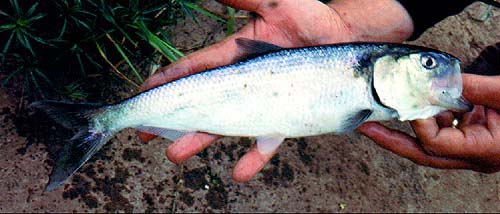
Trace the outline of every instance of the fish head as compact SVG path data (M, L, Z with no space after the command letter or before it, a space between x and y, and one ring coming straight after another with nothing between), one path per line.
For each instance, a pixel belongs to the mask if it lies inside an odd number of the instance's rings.
M383 104L397 111L400 120L409 120L429 118L445 110L450 110L460 112L471 110L472 106L466 99L462 97L462 79L459 59L451 55L441 52L433 50L418 50L406 51L409 53L390 54L378 58L374 64L374 88Z

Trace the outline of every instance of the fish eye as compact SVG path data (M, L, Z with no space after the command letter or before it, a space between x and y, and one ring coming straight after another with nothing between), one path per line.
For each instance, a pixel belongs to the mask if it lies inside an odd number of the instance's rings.
M423 66L427 69L432 69L436 67L437 66L437 62L435 58L429 55L422 55L421 60L422 67Z

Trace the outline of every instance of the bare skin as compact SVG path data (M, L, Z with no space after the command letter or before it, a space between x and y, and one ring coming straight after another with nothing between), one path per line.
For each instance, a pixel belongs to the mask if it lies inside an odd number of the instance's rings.
M500 76L492 77L464 74L463 78L464 90L463 95L470 101L475 104L474 111L463 114L454 114L450 112L445 112L434 118L412 121L411 123L417 138L412 137L402 132L390 129L373 122L363 124L358 130L384 148L389 150L418 164L437 168L450 169L466 169L488 173L500 171ZM451 126L454 118L459 118L460 122L456 129Z
M188 55L177 62L158 70L156 74L149 78L142 87L143 90L157 86L181 77L219 66L229 64L240 54L234 40L241 37L264 41L285 47L297 47L344 42L359 41L402 42L410 36L413 30L413 25L410 17L401 5L394 0L336 0L328 4L324 4L316 0L220 0L221 3L240 9L254 12L259 15L238 32L231 36L213 45ZM221 137L204 133L192 133L181 138L168 147L166 154L169 160L175 163L181 163L215 142ZM234 168L232 176L236 182L245 182L249 180L260 171L276 152L276 150L268 154L261 154L254 145L238 162ZM143 142L152 139L150 135L139 133Z

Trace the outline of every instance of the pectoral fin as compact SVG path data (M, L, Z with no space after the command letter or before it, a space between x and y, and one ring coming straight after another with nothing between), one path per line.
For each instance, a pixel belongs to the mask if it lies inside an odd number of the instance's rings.
M248 39L249 38L237 38L235 41L240 52L240 56L233 60L235 61L239 61L252 58L263 54L283 49L282 47L269 43L261 41Z
M358 127L364 122L372 115L373 111L371 110L366 109L355 113L349 116L342 124L343 129L340 130L336 133L339 134L351 132Z
M257 147L260 153L263 154L269 154L276 150L283 141L284 141L285 137L280 135L275 135L271 136L261 136L257 137Z
M185 132L169 129L157 127L145 126L140 126L135 128L143 132L156 135L163 137L172 141L174 141L183 136L188 133L186 132Z

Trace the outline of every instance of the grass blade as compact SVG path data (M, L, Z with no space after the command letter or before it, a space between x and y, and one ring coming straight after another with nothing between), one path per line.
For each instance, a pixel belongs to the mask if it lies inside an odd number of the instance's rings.
M166 57L169 61L174 62L178 60L178 57L180 57L184 56L184 54L166 42L162 40L148 29L143 22L138 22L137 25L142 33L144 37L144 39L148 41L150 45L156 49Z
M21 15L22 13L23 15L21 8L20 8L17 0L10 0L12 6L13 6L16 13L17 14Z
M54 46L52 45L48 42L43 40L42 38L35 36L28 32L26 32L26 35L36 41L42 44L50 46Z
M73 19L73 21L77 24L82 26L88 30L90 31L92 30L90 26L88 24L81 20L77 18L72 16L71 19Z
M218 21L226 23L227 21L221 17L218 16L202 8L195 4L188 2L182 1L182 5L183 4L187 7L200 13Z
M2 89L5 85L6 84L7 84L10 79L16 75L14 74L16 74L22 69L18 69L12 72L1 82L0 87L2 87Z
M111 66L113 72L119 77L125 80L138 89L140 86L128 78L115 67L109 60L99 44L97 42L95 43L98 50L98 51L103 59Z
M135 67L124 52L123 50L118 43L116 43L114 39L108 34L106 34L107 38L112 42L119 53L122 57L127 63L132 70L133 72L140 81L142 84L144 81L143 79Z
M26 36L27 35L22 34L22 32L18 30L16 30L16 36L18 40L21 44L24 47L30 51L33 56L37 56L32 48L30 43Z
M26 16L31 16L34 12L35 11L37 6L38 6L39 2L37 2L31 6L27 12Z
M37 75L41 77L52 87L53 85L52 81L40 70L40 69L36 68L34 70Z
M61 27L61 32L59 34L58 38L61 38L65 32L67 25L67 21L68 20L64 19L62 29Z
M8 39L2 52L2 64L4 64L4 60L6 56L7 52L9 48L14 35L14 31L12 31L9 37L9 39Z
M229 18L227 22L227 25L226 36L232 35L235 31L235 9L231 7L227 7L227 11Z
M38 14L35 16L31 17L25 21L30 23L32 22L40 19L46 16L48 14Z
M6 30L11 30L15 28L17 26L14 24L6 24L1 26L0 27L0 32L2 32Z
M87 58L88 61L92 63L90 64L92 64L98 69L102 69L103 67L97 62L88 54L86 52L82 53L84 54L85 58Z
M42 97L44 99L45 99L45 95L41 89L41 88L32 71L29 72L32 82L33 81L34 84L37 90Z
M6 16L11 19L13 18L8 14L1 10L0 11L0 15Z
M82 77L85 77L86 75L86 74L83 63L81 58L81 54L79 53L77 53L76 56L77 60L79 64L80 69Z

